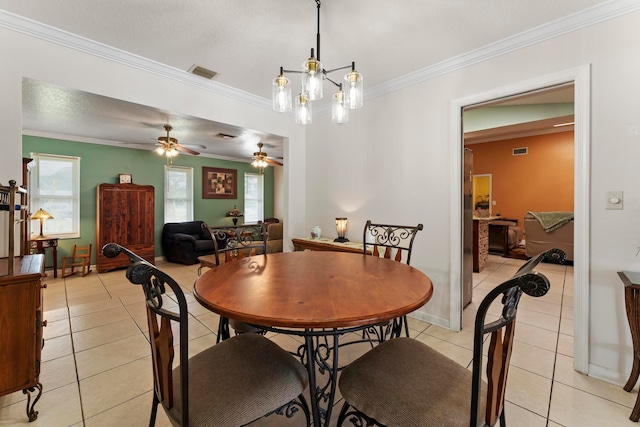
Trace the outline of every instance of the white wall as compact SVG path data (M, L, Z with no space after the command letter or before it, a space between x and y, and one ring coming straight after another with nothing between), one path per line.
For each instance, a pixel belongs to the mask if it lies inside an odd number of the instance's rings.
M630 123L640 127L640 57L637 53L637 42L640 38L640 13L636 12L456 70L366 101L363 109L352 112L348 126L329 124L329 116L322 116L307 128L307 226L319 224L325 234L334 227L332 219L340 214L349 217L350 230L347 237L357 241L365 220L407 224L424 223L425 228L416 239L411 264L426 272L434 283L434 298L415 315L445 325L449 318L452 198L460 198L459 193L451 192L452 171L450 106L455 100L490 92L544 76L591 64L591 187L589 283L576 283L575 287L588 286L590 295L589 373L620 383L625 381L631 365L632 347L624 310L623 288L616 274L620 270L640 270L640 259L635 256L640 242L640 191L635 187L639 181L640 137L630 132ZM624 211L612 211L603 209L606 190L624 190Z

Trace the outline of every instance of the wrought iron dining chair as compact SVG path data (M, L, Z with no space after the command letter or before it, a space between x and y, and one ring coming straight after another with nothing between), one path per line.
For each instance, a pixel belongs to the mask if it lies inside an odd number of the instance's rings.
M131 263L126 272L126 277L132 284L141 285L145 295L152 357L154 388L150 425L154 427L159 403L163 407L172 424L182 426L240 426L274 413L283 414L290 418L301 408L306 418L306 425L310 426L310 416L307 404L302 394L308 383L308 378L304 366L273 342L262 336L253 334L244 334L215 345L189 358L188 318L187 303L182 289L172 278L128 249L114 243L109 243L101 250L106 257L112 258L122 253L128 257ZM179 366L174 367L174 325L178 326ZM165 294L171 290L178 305L177 312L165 307L167 302L173 303Z
M222 258L225 263L234 261L249 256L261 255L266 256L267 238L266 227L264 223L252 224L246 224L238 226L228 227L212 227L203 222L202 228L209 233L213 241L216 266L219 266ZM217 342L227 339L231 336L231 329L235 330L235 334L250 333L265 334L265 330L243 322L221 316L219 322L217 337ZM227 245L223 248L219 248L218 241L225 241Z
M502 427L506 426L504 407L508 371L514 336L518 303L523 293L533 297L540 297L548 292L550 285L546 276L532 270L543 259L565 262L566 258L564 252L553 249L531 259L517 271L513 277L491 290L479 305L475 319L473 361L472 371L417 340L403 337L386 341L353 362L344 369L339 381L339 389L345 401L338 419L338 427L348 420L355 426L395 426L412 427L435 426L494 426L499 419ZM498 297L502 297L502 313L496 321L487 321L487 311ZM486 369L487 381L482 380L483 339L490 334Z
M413 243L417 232L423 230L423 224L419 224L415 226L405 226L373 223L369 220L365 223L363 238L364 254L370 253L374 256L380 256L410 265ZM382 342L389 337L396 337L401 335L403 328L407 337L409 337L409 331L406 314L405 316L367 328L365 333L369 335L375 335L378 342Z

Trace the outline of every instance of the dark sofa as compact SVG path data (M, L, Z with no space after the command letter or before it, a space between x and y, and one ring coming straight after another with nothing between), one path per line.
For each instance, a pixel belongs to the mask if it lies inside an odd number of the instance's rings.
M214 250L213 242L209 233L202 228L203 221L189 221L191 222L170 223L166 223L163 228L161 242L164 255L167 261L189 265L198 263L198 256L213 254ZM219 240L218 244L220 248L226 247L226 240Z

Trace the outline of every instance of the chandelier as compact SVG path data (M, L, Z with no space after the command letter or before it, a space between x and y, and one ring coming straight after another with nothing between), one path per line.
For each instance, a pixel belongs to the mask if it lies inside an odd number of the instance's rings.
M332 122L337 123L347 123L349 109L360 108L363 104L363 77L355 68L355 61L347 66L326 70L320 61L320 14L321 0L315 0L317 7L317 35L316 50L311 48L310 58L303 62L301 71L287 70L280 66L280 75L273 80L272 87L273 110L280 112L286 112L292 109L290 80L286 77L284 73L302 73L302 90L295 98L295 113L296 123L307 124L312 122L312 116L311 101L321 99L323 95L323 81L327 80L337 87L338 91L333 95L332 104ZM349 68L352 70L344 76L345 84L343 91L343 83L338 83L327 76L331 73Z

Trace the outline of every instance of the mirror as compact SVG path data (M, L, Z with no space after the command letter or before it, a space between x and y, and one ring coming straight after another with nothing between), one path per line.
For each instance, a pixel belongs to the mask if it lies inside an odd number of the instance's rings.
M473 186L472 190L473 194L473 206L474 216L479 217L488 217L492 216L491 207L492 209L491 198L491 174L481 174L477 175L473 175Z

